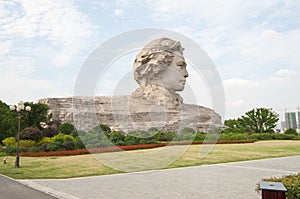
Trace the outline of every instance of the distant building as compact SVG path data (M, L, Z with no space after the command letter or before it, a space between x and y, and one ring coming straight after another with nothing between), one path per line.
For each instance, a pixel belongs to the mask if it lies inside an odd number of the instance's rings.
M286 129L292 128L293 129L297 129L296 113L294 112L287 112L285 113ZM299 117L299 112L298 115Z
M298 111L298 129L300 129L300 111Z
M283 121L281 123L281 129L286 129L286 123L287 122Z

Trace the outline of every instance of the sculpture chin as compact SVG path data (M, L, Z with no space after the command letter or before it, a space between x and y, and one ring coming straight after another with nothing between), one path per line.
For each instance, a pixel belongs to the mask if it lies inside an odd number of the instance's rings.
M143 86L142 86L137 89L132 93L131 98L131 104L135 103L138 104L147 104L158 105L162 106L166 109L168 109L179 110L181 105L183 101L182 97L178 94L176 94L174 90L161 84L148 84Z

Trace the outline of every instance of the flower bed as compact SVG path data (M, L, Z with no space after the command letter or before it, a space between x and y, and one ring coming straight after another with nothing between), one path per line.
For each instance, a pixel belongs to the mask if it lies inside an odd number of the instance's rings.
M126 150L124 151L130 150L147 149L159 147L180 145L184 145L209 144L215 144L215 142L204 142L200 141L202 142L173 142L167 143L169 142L163 143L149 144L127 145L129 146L116 146L99 148L87 149L81 149L65 151L60 151L40 152L27 152L19 154L22 156L32 157L53 156L63 156L80 155L94 153L114 152L121 151ZM252 143L255 141L253 140L240 140L236 141L218 141L217 144L237 144L248 143Z

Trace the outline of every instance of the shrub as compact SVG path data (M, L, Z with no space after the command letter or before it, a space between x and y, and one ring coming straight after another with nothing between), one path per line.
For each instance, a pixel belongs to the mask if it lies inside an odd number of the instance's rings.
M113 131L109 136L109 140L114 143L117 143L119 141L124 141L125 136L120 132L116 131Z
M139 140L139 139L134 136L133 136L129 134L127 134L124 139L125 146L126 145L133 145L138 144Z
M113 146L114 145L106 136L102 138L99 144L100 144L99 147L104 147Z
M155 142L153 140L149 140L145 138L141 138L139 141L139 144L150 144Z
M59 134L54 136L53 138L54 142L58 142L62 144L63 143L67 141L71 141L74 142L74 140L75 140L73 136L69 135L61 134L61 133Z
M41 146L45 143L53 142L53 138L47 137L45 137L41 139L37 144L37 146Z
M296 137L295 135L291 134L275 134L274 137L276 140L291 140Z
M67 122L63 124L59 127L59 131L60 133L69 135L76 136L78 135L76 128L71 124Z
M220 136L220 134L207 134L205 138L205 141L208 142L217 142Z
M45 143L41 144L41 147L40 145L41 150L46 152L47 150L47 148L48 142L43 142Z
M256 133L251 134L249 136L251 137L249 138L255 140L259 140L259 138L260 134Z
M297 136L298 134L296 130L291 128L287 129L284 133L286 134L293 135Z
M262 179L263 181L278 182L282 182L286 188L287 189L286 196L289 199L295 199L300 198L300 173L296 174L298 175L294 175L284 176L280 178L274 178L276 177ZM257 184L256 191L259 192L260 190L259 184Z
M291 140L300 140L300 136L296 136L298 137L295 137Z
M59 134L59 132L56 128L50 127L48 128L46 128L42 129L42 133L44 137L52 137L58 134Z
M220 128L209 128L208 133L211 134L220 134L223 130Z
M54 151L63 150L60 142L49 142L51 143L47 143L46 146L46 151Z
M182 134L178 134L175 139L177 141L193 141L195 139L196 133L180 133Z
M16 146L16 141L15 137L9 137L7 138L2 141L5 146L7 147L12 146Z
M228 133L226 134L221 134L220 140L224 141L235 140L249 140L249 138L248 134L244 133Z
M259 137L260 140L273 140L275 135L276 134L266 133L261 133Z
M155 132L155 135L154 132L151 133L154 134L151 138L152 140L157 141L170 141L168 138L167 133L163 132Z
M111 130L109 126L102 124L101 124L97 126L92 129L92 133L93 132L103 135L103 134L105 135L109 135L111 132Z
M23 152L27 151L31 150L29 149L36 146L36 141L30 140L20 140L20 151L25 151Z
M10 146L6 147L4 151L5 151L5 153L9 155L13 155L16 154L17 148L14 146Z
M206 135L206 133L201 132L197 132L195 137L195 141L203 141L205 139Z
M115 143L113 143L117 146L121 146L125 145L125 142L123 140L119 140Z
M73 141L68 141L64 142L61 146L67 150L72 150L76 147L75 146Z
M36 128L30 127L26 127L20 134L20 139L23 140L32 140L37 141L41 140L43 136L41 131L38 128L34 127Z
M80 149L84 149L85 147L83 143L80 138L81 137L76 137L74 142L75 148Z
M193 134L197 132L192 128L188 127L184 127L181 131L181 133L186 133Z
M86 135L80 136L80 140L77 140L77 143L80 144L79 142L81 142L83 143L81 144L87 148L93 148L100 147L100 144L99 143L101 139L97 134L98 133L92 132L87 132L89 133L84 134ZM106 137L105 135L104 137Z
M82 130L78 130L77 132L78 136L83 136L87 134L86 132Z
M28 151L29 152L38 152L42 151L41 147L34 146L34 147L29 148Z
M151 143L155 143L157 141L171 141L176 137L176 133L170 132L159 132L161 131L157 132L154 136L150 137L150 140L153 142Z
M251 139L260 140L273 140L276 134L272 133L253 133L255 134L251 134L250 137Z

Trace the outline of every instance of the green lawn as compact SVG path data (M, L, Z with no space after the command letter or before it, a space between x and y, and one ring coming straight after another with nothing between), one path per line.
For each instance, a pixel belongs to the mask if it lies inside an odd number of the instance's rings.
M86 176L99 175L105 175L121 172L106 166L102 163L97 158L101 160L110 159L109 165L121 165L126 171L143 170L151 169L155 161L162 159L172 163L163 167L164 168L170 168L220 163L267 158L300 155L300 141L260 141L255 143L245 144L223 144L215 145L210 153L203 158L199 158L200 151L202 146L200 145L193 145L189 147L182 156L178 158L172 154L162 153L158 153L158 155L143 159L144 155L146 154L158 152L164 148L160 148L131 151L126 152L130 157L134 157L129 160L122 156L120 152L89 155L68 156L60 157L21 157L20 162L22 168L14 168L15 157L11 156L8 157L8 164L0 163L0 173L16 179L30 179L53 178L65 178ZM181 151L185 146L169 146L169 151ZM143 167L134 167L139 164ZM119 154L121 158L112 158L114 157L118 157ZM208 145L204 145L204 147L211 147ZM121 167L113 167L117 169Z

